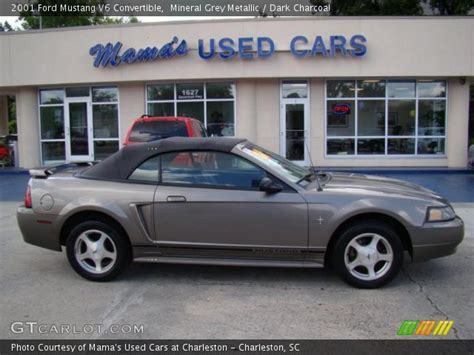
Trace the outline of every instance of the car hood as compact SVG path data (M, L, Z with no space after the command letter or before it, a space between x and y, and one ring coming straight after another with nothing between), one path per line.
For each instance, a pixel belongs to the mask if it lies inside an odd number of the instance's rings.
M350 173L328 172L327 175L326 181L322 181L323 185L323 189L339 189L364 190L368 192L378 192L388 194L395 194L414 197L415 198L424 198L433 199L446 204L447 200L435 192L416 184L396 179L378 176L361 174Z

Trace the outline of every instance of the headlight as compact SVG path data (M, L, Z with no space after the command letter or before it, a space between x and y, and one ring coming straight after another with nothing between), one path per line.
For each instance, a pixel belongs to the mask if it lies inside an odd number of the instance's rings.
M426 221L429 222L435 222L448 221L454 219L456 215L455 214L454 210L449 206L444 206L446 207L428 207Z

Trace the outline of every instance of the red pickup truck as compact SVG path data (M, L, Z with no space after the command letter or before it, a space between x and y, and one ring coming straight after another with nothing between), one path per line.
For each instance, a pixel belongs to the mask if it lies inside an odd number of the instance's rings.
M207 131L201 122L196 119L188 117L152 117L144 115L133 122L129 129L124 142L124 146L131 144L149 142L175 136L190 137L207 137Z

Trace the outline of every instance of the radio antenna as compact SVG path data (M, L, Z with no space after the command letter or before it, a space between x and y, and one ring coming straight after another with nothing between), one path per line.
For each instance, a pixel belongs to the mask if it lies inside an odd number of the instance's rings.
M317 191L323 191L323 190L320 183L318 174L315 170L309 147L305 138L305 144L308 155L310 162L311 165L310 170L314 175L315 176L318 187L317 186Z

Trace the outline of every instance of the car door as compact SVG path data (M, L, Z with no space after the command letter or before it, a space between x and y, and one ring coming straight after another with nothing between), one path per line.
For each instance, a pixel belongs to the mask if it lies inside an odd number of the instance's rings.
M219 255L254 253L259 253L259 257L271 256L276 248L282 257L290 255L297 257L300 252L308 246L307 203L299 194L287 186L280 192L271 194L260 191L258 185L262 178L268 175L263 169L232 153L196 151L161 154L160 182L155 192L154 207L155 238L161 247L180 248L189 248Z

